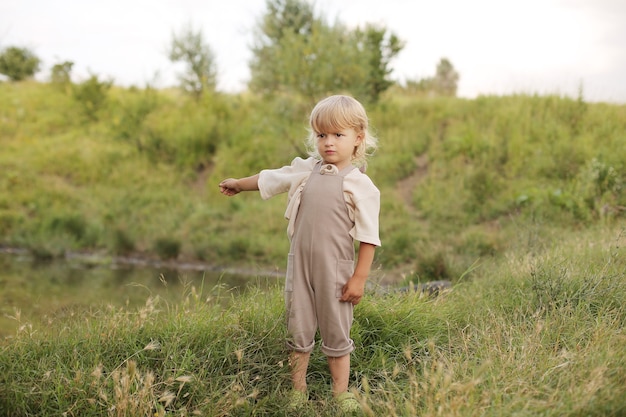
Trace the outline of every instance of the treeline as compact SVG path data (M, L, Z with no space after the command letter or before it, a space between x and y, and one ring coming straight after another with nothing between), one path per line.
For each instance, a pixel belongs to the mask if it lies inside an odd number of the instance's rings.
M408 80L403 87L391 78L392 62L404 47L404 41L389 29L381 25L366 24L362 27L350 28L339 21L329 22L325 16L316 12L313 3L303 0L267 0L265 11L253 32L251 74L248 89L253 93L268 97L280 95L299 95L311 101L338 91L348 92L365 103L374 103L392 86L400 87L411 93L455 96L459 76L449 60L443 57L437 66L435 75L421 80ZM219 75L214 51L203 35L202 28L194 28L191 23L172 34L166 53L170 61L184 64L185 70L179 74L179 87L197 98L206 93L215 93ZM0 51L0 73L13 81L25 80L35 75L40 70L41 60L29 49L17 46L9 46ZM72 69L75 63L71 61L60 61L52 66L49 76L50 82L67 87L72 84ZM104 89L113 84L114 80L104 80L96 74L91 74L88 80L75 81L81 90Z

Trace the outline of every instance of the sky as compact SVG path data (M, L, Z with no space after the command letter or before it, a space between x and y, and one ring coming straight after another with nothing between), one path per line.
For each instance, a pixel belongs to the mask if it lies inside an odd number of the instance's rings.
M351 28L368 24L381 24L405 42L405 47L393 61L391 78L400 82L434 76L439 59L447 57L460 75L458 95L467 99L482 95L549 94L577 97L581 90L585 100L626 103L626 0L314 0L315 10L330 22L338 21ZM173 35L190 26L201 31L216 56L218 73L218 89L227 92L244 91L248 80L254 29L266 9L266 0L1 0L0 5L0 50L10 46L27 47L43 61L37 79L46 80L54 63L74 61L73 78L77 83L93 74L121 85L168 87L177 83L176 78L182 67L169 61L166 52Z

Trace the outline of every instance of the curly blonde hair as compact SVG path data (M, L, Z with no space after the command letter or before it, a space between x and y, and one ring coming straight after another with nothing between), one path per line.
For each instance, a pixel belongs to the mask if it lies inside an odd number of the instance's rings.
M378 139L369 132L369 121L365 110L361 103L352 97L343 95L333 95L318 102L312 111L310 117L310 133L306 143L309 150L309 155L318 159L321 159L316 147L317 135L319 133L337 132L347 128L352 128L363 137L360 145L356 147L352 159L353 165L365 168L367 163L367 158L374 153L377 148Z

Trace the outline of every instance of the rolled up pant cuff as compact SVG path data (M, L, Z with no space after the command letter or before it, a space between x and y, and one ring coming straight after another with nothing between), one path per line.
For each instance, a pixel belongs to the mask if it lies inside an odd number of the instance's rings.
M355 348L354 342L351 338L349 341L349 345L344 348L340 349L336 349L325 346L322 342L321 350L326 356L331 357L341 357L351 353Z
M286 344L288 349L297 352L304 353L308 353L312 352L313 348L314 348L315 342L313 342L309 345L304 347L298 346L291 341L287 339Z

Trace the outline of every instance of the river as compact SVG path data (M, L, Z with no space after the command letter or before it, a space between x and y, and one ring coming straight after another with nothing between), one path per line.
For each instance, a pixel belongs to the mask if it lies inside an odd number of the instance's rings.
M8 337L25 324L43 325L51 320L69 315L75 315L88 310L118 307L136 308L146 303L149 298L157 296L169 302L178 302L194 291L204 299L217 300L221 297L236 294L250 286L267 286L280 280L281 272L270 272L221 270L198 264L182 264L159 262L150 262L138 259L111 259L94 256L74 255L62 259L43 262L34 260L26 251L0 250L0 338Z

